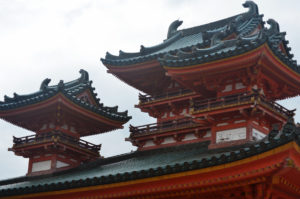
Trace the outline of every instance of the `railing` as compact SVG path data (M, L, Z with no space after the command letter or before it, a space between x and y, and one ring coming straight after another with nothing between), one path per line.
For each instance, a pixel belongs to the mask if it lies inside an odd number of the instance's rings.
M185 119L173 120L161 123L156 123L139 126L135 127L130 125L131 138L136 136L141 135L153 134L158 132L174 130L185 127L190 127L199 125L190 118L183 118Z
M139 99L141 103L145 103L153 101L167 98L174 97L190 93L192 93L192 91L187 89L180 89L179 91L167 92L160 95L153 95L155 96L145 95L139 94Z
M225 96L221 98L216 98L198 101L194 101L192 108L194 108L194 112L202 112L217 109L228 106L237 104L254 103L259 103L268 107L274 110L279 113L289 117L294 115L294 110L289 110L278 104L279 103L269 101L262 96L257 93L243 93L229 96Z
M225 106L239 103L250 102L251 100L251 99L254 95L248 93L245 93L241 94L229 96L227 96L220 98L212 98L204 100L198 101L199 100L195 100L192 108L194 108L194 111L200 111L213 109Z
M271 102L267 100L263 97L262 96L258 99L260 99L260 102L264 104L270 108L288 117L294 116L295 114L295 109L293 110L286 109L286 108L275 102Z
M71 136L67 135L57 131L53 131L48 133L43 133L36 135L27 136L18 138L14 137L13 136L14 147L18 147L22 145L27 145L50 141L59 140L66 143L77 146L78 147L92 151L97 153L101 148L101 145L96 145L89 142L85 141L81 139L75 138Z

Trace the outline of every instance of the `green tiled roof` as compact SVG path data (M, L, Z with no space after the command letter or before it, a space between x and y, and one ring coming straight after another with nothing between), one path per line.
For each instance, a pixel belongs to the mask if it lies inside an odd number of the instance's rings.
M34 93L27 95L19 95L15 93L13 97L4 96L4 100L2 103L0 100L0 112L3 111L11 110L26 106L35 104L48 99L60 93L61 93L70 100L80 106L84 108L92 111L100 115L116 121L126 122L131 119L131 116L128 116L127 111L122 112L118 112L118 107L108 107L103 105L100 100L94 92L95 88L92 85L92 81L89 80L88 74L85 70L80 70L81 77L73 81L67 82L65 83L61 80L57 85L49 86L51 80L47 78L41 83L40 90ZM85 91L85 90L89 90L97 105L90 104L78 98L77 95Z
M123 66L135 64L153 60L158 60L163 66L174 67L198 64L233 56L244 53L256 48L265 43L267 43L274 53L285 63L295 71L299 73L300 69L296 62L292 59L293 55L289 53L291 48L287 47L288 41L285 40L285 33L279 32L279 26L273 19L267 20L271 26L268 30L264 26L263 15L259 15L257 5L251 1L247 1L242 5L249 8L248 12L244 13L221 20L211 23L186 29L177 30L178 26L183 22L177 20L170 25L169 31L172 30L171 36L158 45L152 47L148 47L141 46L140 52L134 53L126 53L121 50L119 56L115 56L108 53L105 58L100 60L106 65L117 66ZM233 34L237 35L235 39L225 39ZM281 51L279 46L282 42L285 52ZM260 29L260 31L253 33L255 29Z
M0 181L0 196L5 196L48 191L63 190L72 188L121 182L181 172L214 166L239 160L268 151L292 141L296 141L299 146L300 142L300 129L296 127L292 119L289 119L281 131L276 130L272 130L267 137L257 142L249 143L239 146L235 146L218 149L208 149L209 142L190 144L148 151L138 151L113 157L101 159L78 167L73 169L61 172L55 173L51 175L24 177Z

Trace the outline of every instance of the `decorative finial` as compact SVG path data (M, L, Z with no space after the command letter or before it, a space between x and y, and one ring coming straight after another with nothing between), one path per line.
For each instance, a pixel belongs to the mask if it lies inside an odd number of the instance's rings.
M11 98L6 95L4 95L4 102L8 102L12 101L12 98Z
M61 90L64 88L64 81L62 80L60 80L58 84L58 89Z
M268 30L273 33L279 33L280 31L279 24L273 19L268 19L267 23L271 26L270 27Z
M49 83L50 83L51 79L47 78L43 80L41 84L40 89L41 91L45 91L48 87Z
M117 56L110 54L112 53L106 52L105 60L106 59L114 60L118 57ZM103 60L105 59L100 59Z
M243 7L248 8L249 8L248 14L249 13L251 15L258 15L259 13L257 4L252 1L246 1L243 5L242 3Z
M82 69L81 68L79 72L81 75L80 80L84 82L85 82L89 81L89 76L88 72Z
M273 124L272 127L272 129L268 135L268 138L271 142L271 140L275 140L274 139L279 133L279 124Z
M288 135L294 133L296 130L296 126L294 120L294 118L293 117L289 117L285 125L284 125L282 130L283 134Z
M143 56L145 53L145 48L142 44L140 47L140 52Z
M178 27L183 23L183 21L177 20L173 21L169 26L168 30L167 39L168 39L173 36L175 32L176 32Z

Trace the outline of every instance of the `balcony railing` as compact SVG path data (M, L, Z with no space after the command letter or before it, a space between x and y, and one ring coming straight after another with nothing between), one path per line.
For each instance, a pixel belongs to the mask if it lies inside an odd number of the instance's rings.
M53 132L38 134L39 135L34 135L22 137L19 138L13 137L14 147L19 147L27 145L39 144L40 143L53 141L58 140L71 145L94 152L99 153L97 152L101 149L101 145L96 145L86 141L61 133L62 132L53 131Z
M167 92L160 95L153 95L155 96L145 95L139 94L139 99L141 103L146 103L154 101L168 98L173 97L180 96L186 94L192 93L192 91L187 89L180 89L179 91Z
M140 135L144 135L153 134L160 132L169 131L178 129L197 126L199 125L190 118L183 118L185 119L173 120L161 123L156 123L139 126L135 127L130 125L130 127L131 137L135 137Z
M233 105L256 103L264 105L277 112L287 117L293 116L294 114L294 110L289 110L285 108L279 104L275 102L269 101L262 96L257 93L243 93L235 95L222 97L223 98L216 98L198 101L194 101L192 108L194 108L194 112L203 112L218 109L225 107L227 107Z

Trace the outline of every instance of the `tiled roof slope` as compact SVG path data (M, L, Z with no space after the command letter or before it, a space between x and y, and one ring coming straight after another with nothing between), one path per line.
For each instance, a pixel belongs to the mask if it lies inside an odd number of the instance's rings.
M236 161L269 151L292 141L300 145L300 129L296 127L292 119L289 119L281 131L277 130L272 130L268 136L257 142L249 143L239 146L217 149L208 149L209 142L184 145L149 151L138 151L113 157L98 160L89 164L85 164L73 169L66 171L49 175L33 177L23 177L0 181L0 196L6 196L40 192L60 190L97 185L108 184L152 177L210 167Z
M288 49L284 52L280 49L280 45L286 46L288 42L284 39L286 34L279 31L279 25L272 19L270 19L266 22L270 25L270 29L262 29L255 34L248 36L244 37L240 36L234 39L227 40L221 41L217 41L215 45L204 48L195 47L187 48L183 50L178 50L175 52L166 54L164 57L159 59L163 66L172 67L178 67L187 66L205 63L238 55L245 53L260 47L265 44L267 44L274 54L282 61L297 73L300 73L300 68L295 60L291 60L293 56L289 53ZM286 55L285 52L288 52Z
M75 80L65 83L61 80L57 85L51 86L48 85L51 80L47 78L41 83L40 90L34 93L26 95L19 95L14 92L14 97L11 98L7 96L4 96L4 102L0 101L0 112L3 111L13 110L21 107L33 105L46 100L60 93L76 104L87 109L107 118L118 121L126 122L131 119L131 116L128 116L127 111L123 112L118 112L118 107L107 107L100 103L100 99L96 97L98 95L94 92L95 88L92 85L92 81L89 80L89 76L87 71L80 69L81 77ZM89 90L93 98L96 103L95 105L86 102L82 100L77 97L78 95L87 90Z
M228 57L247 52L262 45L262 44L267 43L274 53L285 63L299 73L299 68L294 60L292 60L293 55L289 53L291 49L287 47L288 41L285 40L285 33L279 32L279 25L273 19L267 20L271 26L268 30L264 26L263 15L259 15L257 5L251 1L247 1L242 6L249 8L248 12L211 23L187 29L177 30L183 21L175 21L169 26L168 38L158 45L151 47L147 47L141 46L140 52L134 53L126 53L121 50L119 56L115 56L108 53L105 58L100 60L106 65L118 67L131 65L158 59L162 65L171 67L198 64Z

